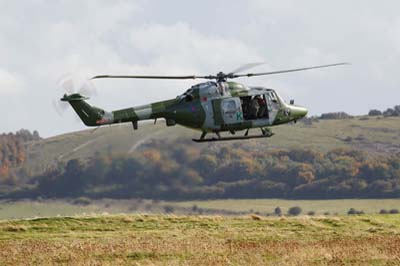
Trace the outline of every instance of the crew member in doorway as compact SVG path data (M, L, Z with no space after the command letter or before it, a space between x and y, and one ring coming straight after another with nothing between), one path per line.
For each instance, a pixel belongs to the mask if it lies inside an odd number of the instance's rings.
M267 108L266 102L264 98L258 95L256 96L259 107L257 117L259 118L263 118L265 114L265 112Z
M252 119L257 119L258 109L259 111L259 105L257 97L259 97L258 95L256 96L252 99L251 99L250 103L249 112L249 118Z

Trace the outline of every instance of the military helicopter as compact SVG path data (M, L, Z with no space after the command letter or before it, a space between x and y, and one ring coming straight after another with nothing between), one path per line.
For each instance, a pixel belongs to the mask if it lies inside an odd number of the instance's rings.
M200 142L238 140L271 137L273 134L269 127L297 121L306 116L308 110L301 106L295 105L292 99L289 104L284 101L274 89L263 87L248 87L244 85L230 80L241 77L251 77L300 71L344 65L349 63L341 63L300 68L267 72L240 74L244 70L260 65L262 63L251 63L227 74L222 72L215 75L208 75L198 76L194 75L182 76L115 75L100 75L90 78L95 79L113 78L181 80L186 79L205 79L209 81L194 85L185 92L173 99L162 101L141 106L128 108L109 112L97 107L89 105L86 101L88 98L79 93L65 94L61 100L69 103L86 126L95 127L119 123L132 123L134 131L138 129L138 121L153 119L164 118L167 126L173 126L177 124L201 131L201 136L193 141ZM249 129L260 129L261 135L249 135ZM221 136L220 132L229 132L231 136L225 137ZM207 133L213 133L217 136L206 138ZM244 134L239 135L235 133L245 130Z

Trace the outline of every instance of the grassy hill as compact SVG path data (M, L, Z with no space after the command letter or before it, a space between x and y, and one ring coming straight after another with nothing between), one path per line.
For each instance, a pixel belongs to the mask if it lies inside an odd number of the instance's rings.
M207 147L213 149L235 145L239 142L250 149L257 150L265 150L273 148L312 148L324 151L341 147L347 147L360 149L373 153L391 154L400 151L400 117L369 117L365 116L339 120L320 120L309 125L300 122L296 124L279 126L271 129L277 134L269 139L265 139L201 144L191 142L190 139L199 137L200 132L178 126L166 128L163 121L159 121L155 126L151 123L143 123L139 125L139 130L133 131L132 126L127 124L75 132L53 137L38 141L30 142L27 147L27 158L24 167L34 172L40 172L44 169L52 166L59 161L65 161L75 158L84 158L91 157L96 153L129 154L135 152L148 142L155 140L176 141L186 141L188 146L199 147Z
M98 216L64 217L6 221L0 222L0 265L52 265L56 264L69 265L398 265L400 254L400 215L373 215L326 217L280 217L268 218L257 216L226 217L216 216L132 215L102 215Z

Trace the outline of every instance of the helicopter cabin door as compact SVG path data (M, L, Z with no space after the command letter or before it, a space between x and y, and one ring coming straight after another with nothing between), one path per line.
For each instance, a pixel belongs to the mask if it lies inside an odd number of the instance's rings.
M219 125L223 124L223 121L221 109L221 104L222 100L220 99L214 99L216 100L212 100L213 114L214 121L215 125L219 126Z
M212 101L214 116L215 125L219 126L220 125L225 124L225 125L241 123L243 122L243 116L240 99L238 98L227 98L223 99L216 99Z

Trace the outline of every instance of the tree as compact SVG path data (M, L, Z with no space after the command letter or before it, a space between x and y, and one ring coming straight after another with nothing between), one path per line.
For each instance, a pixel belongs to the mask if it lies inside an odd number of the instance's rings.
M368 116L378 116L382 115L382 112L381 111L376 109L373 109L369 111Z
M275 215L280 216L282 215L282 211L280 207L276 207L274 210Z
M333 112L329 113L325 113L320 116L320 119L343 119L352 118L352 116L344 112Z
M289 215L296 216L301 214L302 210L299 206L297 206L289 208L288 213Z

